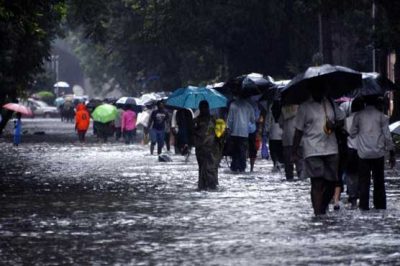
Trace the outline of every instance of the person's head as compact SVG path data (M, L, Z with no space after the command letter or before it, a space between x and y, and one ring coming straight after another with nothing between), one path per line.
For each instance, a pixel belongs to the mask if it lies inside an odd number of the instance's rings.
M157 101L157 108L160 110L164 110L165 106L164 107L164 102L163 101L159 101L158 103Z
M384 111L384 101L383 97L378 97L375 102L375 108L382 112Z
M368 106L376 106L377 100L377 98L372 96L365 96L364 99L365 105Z
M326 95L326 91L327 91L325 86L319 82L317 81L313 81L315 82L309 82L309 89L311 96L315 102L321 102L322 100Z
M16 118L19 119L21 119L22 115L21 113L17 112L16 114Z
M127 104L124 108L125 111L132 110L133 110L133 105L128 104L128 106Z
M281 114L281 105L280 101L274 101L272 105L271 110L273 117L276 123L278 121Z
M359 112L359 111L363 110L365 105L364 102L363 98L359 97L358 97L354 99L351 104L351 113Z
M206 100L202 100L199 104L199 107L200 115L209 115L210 113L209 105L207 101Z

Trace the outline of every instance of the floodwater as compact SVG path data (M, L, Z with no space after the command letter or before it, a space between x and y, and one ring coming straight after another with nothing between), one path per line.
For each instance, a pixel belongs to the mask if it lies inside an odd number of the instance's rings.
M24 120L24 128L27 132L20 147L13 147L7 137L0 140L0 265L118 264L125 265L335 265L400 265L400 178L396 171L387 172L388 210L363 212L349 209L345 204L346 198L344 193L341 211L331 211L324 217L314 217L310 206L309 181L285 182L282 174L272 174L270 161L257 161L254 173L230 174L223 160L220 171L220 189L215 192L196 192L197 167L194 155L187 164L182 157L173 155L171 164L158 162L156 156L150 156L148 148L138 144L129 146L119 143L98 144L89 132L89 143L81 145L75 141L72 124L64 124L54 119ZM45 135L29 135L36 131L45 131Z

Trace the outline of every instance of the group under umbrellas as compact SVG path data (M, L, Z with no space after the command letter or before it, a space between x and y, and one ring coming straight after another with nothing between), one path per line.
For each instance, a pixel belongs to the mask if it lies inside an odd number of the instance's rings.
M266 102L279 101L283 104L299 104L310 98L310 87L317 87L326 92L326 96L339 101L350 101L356 97L375 96L384 96L387 91L392 91L397 89L394 83L388 79L377 73L362 73L347 67L335 65L326 64L324 65L310 67L290 80L275 81L271 76L257 73L251 73L231 78L223 83L218 83L204 87L196 87L190 86L175 90L167 99L166 104L171 107L197 109L199 100L212 96L211 104L210 108L217 108L226 107L230 100L238 97L247 98L254 102ZM219 101L224 97L228 101ZM214 105L218 102L217 106Z

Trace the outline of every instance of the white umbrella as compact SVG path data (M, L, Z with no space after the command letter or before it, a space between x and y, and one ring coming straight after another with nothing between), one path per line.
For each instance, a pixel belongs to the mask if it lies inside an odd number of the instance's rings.
M137 100L136 102L135 98L131 97L122 97L116 101L116 104L129 105L137 105Z
M396 121L398 122L395 122L389 125L390 132L394 134L400 135L400 121Z
M62 81L58 81L60 82L55 83L53 87L62 88L68 88L71 86L66 82Z

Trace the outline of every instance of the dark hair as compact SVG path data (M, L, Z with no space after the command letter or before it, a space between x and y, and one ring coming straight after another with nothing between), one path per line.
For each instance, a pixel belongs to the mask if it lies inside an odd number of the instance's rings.
M351 106L351 111L352 113L357 112L358 112L364 109L365 105L364 100L361 98L356 98L352 101Z
M199 105L199 109L203 107L209 108L209 104L207 100L204 100L200 101Z
M274 101L271 108L271 111L275 122L277 123L281 114L281 105L280 101Z
M158 109L162 104L163 104L165 103L161 100L162 101L158 101L157 104Z

